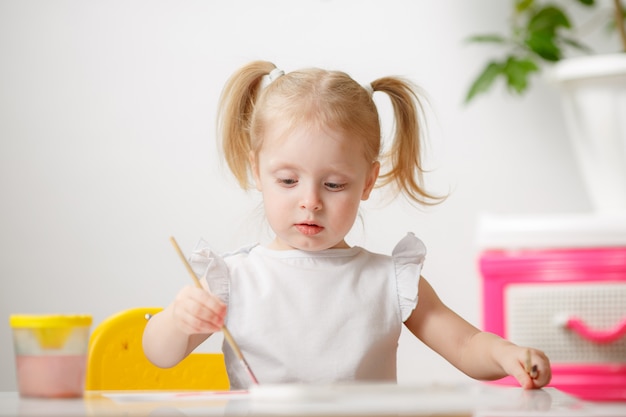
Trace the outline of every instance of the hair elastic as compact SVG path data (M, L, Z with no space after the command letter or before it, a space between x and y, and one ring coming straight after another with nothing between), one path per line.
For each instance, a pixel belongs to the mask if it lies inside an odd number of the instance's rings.
M263 76L261 80L260 91L267 87L270 84L285 74L284 71L278 68L274 68L269 74Z
M280 77L285 74L284 71L278 68L274 68L269 74L268 76L270 81L270 83L274 81Z

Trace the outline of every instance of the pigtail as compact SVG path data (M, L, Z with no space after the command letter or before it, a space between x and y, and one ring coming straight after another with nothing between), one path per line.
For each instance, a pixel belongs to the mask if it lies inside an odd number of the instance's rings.
M377 188L392 184L396 186L396 190L418 204L434 205L443 201L445 197L437 196L425 190L423 178L424 171L422 163L423 134L425 126L424 109L421 101L416 92L416 87L408 81L395 77L383 77L371 83L372 90L386 93L389 97L393 108L395 122L393 138L389 151L381 156L381 166L388 167L388 171L380 173Z
M261 88L263 76L268 74L276 68L274 64L264 61L257 61L244 66L232 75L226 84L222 92L218 108L218 137L221 141L221 145L224 157L231 171L242 188L248 189L250 185L250 178L249 174L250 168L249 156L252 148L250 132L250 122L256 99Z

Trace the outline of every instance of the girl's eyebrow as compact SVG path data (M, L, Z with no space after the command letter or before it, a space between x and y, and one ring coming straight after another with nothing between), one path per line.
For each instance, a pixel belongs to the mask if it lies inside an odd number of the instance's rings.
M292 160L280 159L270 159L267 163L267 167L269 171L273 172L281 170L286 170L301 171L305 170L303 166L297 163ZM353 165L348 163L328 163L324 168L325 173L338 173L345 174L357 168Z
M281 173L281 171L287 171L290 173L306 173L307 170L295 164L289 163L277 165L276 166L268 165L270 172L275 173ZM346 176L351 170L350 165L345 164L342 166L327 166L323 171L322 176L337 175Z
M294 171L299 170L299 167L295 164L289 161L273 161L269 163L268 164L268 168L269 167L271 171L290 170Z

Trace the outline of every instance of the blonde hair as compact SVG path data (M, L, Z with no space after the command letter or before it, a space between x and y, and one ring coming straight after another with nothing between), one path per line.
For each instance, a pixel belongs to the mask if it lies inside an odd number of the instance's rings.
M380 173L376 186L381 187L391 184L395 187L396 194L401 193L414 202L427 205L437 204L444 199L426 191L423 184L422 141L423 108L415 86L407 80L397 77L386 77L378 79L371 83L371 91L360 85L344 72L313 68L290 72L276 79L265 87L264 80L276 66L267 61L255 61L241 68L232 75L224 87L220 101L218 115L218 133L226 162L242 188L247 189L251 186L250 152L258 153L262 145L265 130L271 121L278 119L292 127L305 125L337 129L363 141L364 157L373 162L378 160L387 171ZM390 100L394 115L394 130L392 142L388 152L382 155L381 130L378 111L371 95L373 91L386 93Z

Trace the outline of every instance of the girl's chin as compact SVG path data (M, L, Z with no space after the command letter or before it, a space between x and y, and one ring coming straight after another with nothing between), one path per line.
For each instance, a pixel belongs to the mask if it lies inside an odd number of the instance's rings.
M337 242L325 242L318 239L311 239L304 236L304 238L285 240L277 238L272 241L267 247L274 250L288 250L319 251L330 249L344 249L349 247L344 240Z

